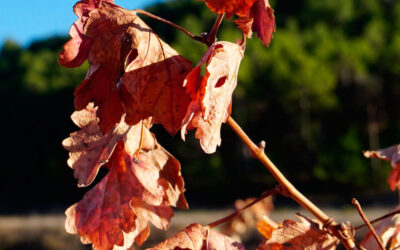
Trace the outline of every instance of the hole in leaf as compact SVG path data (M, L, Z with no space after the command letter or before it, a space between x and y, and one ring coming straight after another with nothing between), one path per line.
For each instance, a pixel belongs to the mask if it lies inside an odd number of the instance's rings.
M221 77L217 82L215 86L215 88L221 87L225 82L227 78L227 76L223 76L225 77Z

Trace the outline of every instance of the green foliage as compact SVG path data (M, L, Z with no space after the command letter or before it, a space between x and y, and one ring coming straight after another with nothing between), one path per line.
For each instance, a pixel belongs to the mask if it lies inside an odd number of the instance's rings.
M80 77L86 73L88 67L87 64L80 68L68 69L59 66L57 62L58 56L57 51L46 49L35 52L25 51L21 53L21 64L26 70L23 81L24 87L34 92L39 93L53 92L68 87L78 86Z

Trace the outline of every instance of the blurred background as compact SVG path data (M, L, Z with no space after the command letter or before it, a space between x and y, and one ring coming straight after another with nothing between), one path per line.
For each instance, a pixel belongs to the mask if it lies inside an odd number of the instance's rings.
M395 0L274 0L270 0L276 16L277 30L269 47L265 48L255 37L247 42L246 54L240 68L238 84L234 94L232 116L256 142L265 140L267 153L287 177L305 194L319 205L350 206L351 197L358 197L362 205L392 205L397 202L397 195L390 191L386 181L390 168L389 163L364 159L362 150L386 147L400 142L400 2ZM73 109L73 90L85 76L88 65L73 69L63 68L57 64L58 54L68 37L68 28L76 19L72 12L73 1L55 1L59 8L38 6L36 10L24 5L6 7L1 10L0 47L0 105L3 169L0 175L0 214L4 217L37 214L60 214L70 205L79 200L88 189L77 189L72 170L65 164L69 154L61 147L61 141L77 129L69 119ZM261 164L252 159L247 149L226 124L222 129L222 146L212 155L204 154L193 134L183 143L177 135L173 139L159 125L153 128L161 144L181 162L187 190L186 195L191 208L226 208L236 199L259 195L277 183ZM192 0L162 1L125 1L115 1L127 9L142 8L178 24L197 34L210 29L216 16L206 8L203 2ZM143 17L156 33L184 56L196 64L206 50L205 46L189 39L184 34L165 25ZM235 41L242 36L230 22L225 20L218 35L219 40ZM277 197L276 206L295 206L289 200ZM45 249L41 244L38 248L12 245L1 249L3 249Z

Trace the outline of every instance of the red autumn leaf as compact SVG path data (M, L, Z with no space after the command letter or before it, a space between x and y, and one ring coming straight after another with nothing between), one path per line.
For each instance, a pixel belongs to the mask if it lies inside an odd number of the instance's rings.
M187 128L197 127L196 138L200 139L201 146L206 153L213 153L221 142L220 133L221 124L226 121L230 114L231 108L232 94L237 84L237 75L240 63L243 56L244 50L243 46L228 42L217 42L210 47L199 63L186 78L185 83L187 91L192 97L192 101L189 106L181 128L181 136L184 141ZM203 79L200 74L200 66L206 62L206 72Z
M175 158L160 145L154 140L155 143L153 147L145 152L142 152L141 156L144 157L145 156L147 161L151 162L151 164L159 169L159 177L158 184L162 186L165 194L164 197L164 202L173 206L183 209L188 209L188 205L184 195L185 188L184 187L184 182L183 178L180 173L181 169L180 164Z
M65 149L69 151L69 158L67 162L70 167L74 169L74 175L78 180L78 186L82 187L90 185L96 176L99 168L107 162L113 151L117 143L121 140L125 140L125 149L131 154L135 153L139 146L141 127L141 123L134 126L128 126L123 120L111 131L105 135L102 134L98 125L98 119L96 116L96 108L94 108L92 102L84 110L74 112L71 117L73 121L81 130L71 133L70 137L66 139L62 143ZM146 128L144 135L142 148L150 148L154 147L154 139Z
M98 106L97 115L100 119L99 125L103 133L110 131L120 119L123 113L123 110L116 85L124 70L124 65L125 59L131 48L129 36L125 35L125 31L137 16L131 15L126 17L125 23L119 23L114 19L109 18L115 15L116 10L112 11L104 10L105 6L112 6L116 9L115 5L101 1L96 1L96 3L90 2L90 8L83 4L76 4L77 13L84 13L84 18L80 18L79 25L75 23L72 27L77 27L81 32L80 37L73 36L67 44L75 44L80 42L85 46L64 46L64 50L60 55L60 63L64 65L67 63L71 66L78 66L87 58L90 64L90 68L86 78L75 91L75 99L74 103L77 110L85 108L89 102L93 102ZM79 59L79 63L70 62L71 54L76 54Z
M126 72L121 80L120 91L124 106L127 113L126 121L133 124L142 119L152 117L152 122L162 124L167 131L172 135L179 131L184 116L190 101L190 99L183 86L183 81L192 68L191 62L181 56L167 44L158 38L145 23L138 19L134 22L140 32L135 32L135 38L132 43L135 49L131 54L135 55L126 67Z
M228 19L235 14L240 17L233 22L237 24L239 29L250 39L255 31L265 46L269 45L272 38L272 34L275 30L275 22L274 11L271 7L268 0L204 0L209 8L213 11L219 14L225 13Z
M373 228L377 234L381 239L384 246L388 249L394 249L398 248L400 241L400 217L399 213L394 215L386 218L380 221L378 225ZM366 249L371 250L377 250L381 249L372 233L368 232L364 239L362 241L360 245ZM400 205L399 204L393 211L399 210Z
M203 0L205 1L207 6L214 12L218 14L220 14L225 13L228 19L235 14L241 17L243 17L248 16L250 9L256 0Z
M155 196L142 197L144 198L142 200L150 204L157 204L161 201L161 204L167 204L178 207L178 208L187 209L188 205L184 196L183 193L185 191L183 178L180 172L180 163L160 145L154 140L154 145L150 148L142 147L141 153L137 156L136 161L145 162L149 165L140 165L133 169L134 172L143 186L148 190L158 190L159 194L162 194L162 198Z
M94 102L98 106L97 115L100 119L99 125L103 133L109 132L119 121L122 115L126 112L128 124L135 124L143 118L153 117L153 121L160 123L172 134L176 133L179 129L188 104L190 100L182 86L183 79L191 69L191 63L177 54L177 52L161 41L143 21L138 17L134 11L129 11L107 2L100 2L95 9L91 10L81 21L82 36L86 45L82 47L75 46L74 49L70 48L60 55L60 63L66 62L64 55L75 54L84 55L89 59L90 67L87 77L75 91L75 108L80 111L90 102ZM131 71L124 79L123 89L129 93L122 93L125 103L124 107L128 110L124 110L119 91L118 84L125 71L125 67L128 62L127 71ZM69 43L77 43L77 38L73 37ZM143 79L148 80L147 84Z
M258 0L251 8L249 17L254 19L252 24L252 28L253 32L256 32L258 36L261 40L265 46L268 46L272 38L272 34L275 30L275 23L274 10L271 8L268 0Z
M378 158L383 160L390 161L393 169L389 175L387 181L391 189L394 191L396 188L400 183L400 144L396 145L374 151L366 151L364 152L364 156L368 158Z
M70 153L70 157L67 164L74 169L74 174L78 181L78 187L87 186L91 184L96 176L100 167L107 163L115 147L119 141L123 140L126 152L130 155L134 155L138 151L140 146L141 152L140 157L145 157L152 165L157 167L161 178L160 183L164 188L167 193L167 198L170 203L182 208L186 208L187 204L183 195L184 187L183 177L180 174L180 165L178 161L162 147L158 144L154 136L145 125L146 121L143 121L133 126L127 125L123 120L111 131L105 135L102 134L98 125L97 126L98 119L95 114L95 109L91 102L86 109L74 112L71 119L82 129L71 134L70 137L63 141L63 145ZM149 173L153 176L155 174Z
M129 247L134 241L138 244L142 244L149 234L149 221L161 229L167 229L173 212L170 206L180 205L187 208L187 203L179 205L178 201L184 201L182 186L179 195L171 196L171 192L175 194L180 183L184 184L179 172L172 173L170 169L180 170L179 165L172 167L166 165L173 164L178 164L175 159L164 161L164 166L156 165L150 150L143 150L136 157L132 157L126 152L122 140L116 147L108 163L109 172L94 188L87 192L81 201L67 209L66 230L70 233L79 233L82 243L92 243L95 249L113 249L114 245ZM169 168L169 179L161 174L164 169L159 168ZM156 144L155 149L163 150L160 146Z
M286 220L282 222L282 225L275 229L272 233L271 238L261 244L258 249L262 250L273 249L288 249L299 250L303 249L316 250L330 250L336 249L336 247L339 242L337 238L322 230L322 226L318 223L311 220L303 216L299 215L300 223L292 220Z
M172 237L150 249L153 250L172 250L177 249L200 250L243 250L244 246L241 244L232 240L232 239L227 236L213 231L197 223L195 223L190 225L183 230Z

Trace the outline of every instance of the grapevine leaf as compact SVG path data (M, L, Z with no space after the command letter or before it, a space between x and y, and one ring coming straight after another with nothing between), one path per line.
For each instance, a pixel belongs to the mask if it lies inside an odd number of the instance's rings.
M90 103L84 110L74 112L71 117L74 123L81 128L79 131L74 132L66 139L62 143L65 149L69 151L69 158L67 162L70 167L74 170L74 175L78 180L78 187L84 187L90 185L96 176L99 168L107 162L113 151L116 145L121 139L125 139L125 149L131 154L135 153L139 147L141 124L133 126L128 126L123 120L111 131L105 135L102 134L98 125L98 119L96 115L96 108ZM143 138L142 147L147 148L154 147L154 138L146 128Z
M86 77L74 92L75 97L74 104L77 111L85 108L89 102L93 102L98 106L97 115L100 119L99 125L103 133L110 131L121 118L123 110L116 85L124 70L124 65L125 59L131 48L130 39L132 38L125 32L129 26L137 16L133 14L125 16L123 20L117 21L115 16L117 12L117 6L103 1L97 1L95 7L97 8L89 8L85 13L84 18L81 18L79 28L82 32L81 36L86 46L77 48L71 48L65 52L75 53L79 55L80 63L87 58L90 64L90 68ZM67 53L60 53L60 61L63 65L63 56ZM72 39L67 43L72 43L77 41L76 37L72 36ZM113 6L109 8L105 11L105 6Z
M322 230L321 225L303 216L299 215L300 223L292 220L287 220L283 221L281 225L272 232L271 238L261 244L258 249L260 250L275 249L289 249L298 250L302 249L319 250L325 250L336 249L336 247L339 242L337 238Z
M374 229L378 236L381 237L383 245L388 249L395 249L399 246L400 242L400 214L395 214L394 216L386 218L380 221L378 225L374 227ZM369 250L375 250L381 249L371 232L369 232L362 241L361 246ZM398 210L400 206L399 204L393 211Z
M172 237L150 249L153 250L172 250L177 249L200 250L209 250L213 249L230 250L240 250L245 249L243 245L239 243L234 241L227 236L220 233L215 232L197 223L195 223L190 225L183 230Z
M183 193L185 191L183 178L180 172L180 163L160 145L154 139L154 143L152 147L147 150L146 147L142 147L141 153L137 155L136 161L149 163L146 165L139 165L133 169L134 172L143 186L149 190L159 190L161 187L161 191L154 192L157 193L162 194L162 199L157 200L157 195L155 200L148 200L153 196L143 197L143 200L150 204L167 204L178 207L178 208L187 209L188 205L184 196Z
M253 32L256 32L258 36L261 40L264 45L267 46L269 45L272 38L272 34L275 30L275 22L274 11L271 7L268 0L204 0L209 8L216 13L220 14L225 13L228 19L235 14L240 17L233 22L237 24L239 29L249 38L251 38Z
M129 124L135 124L143 118L153 117L153 121L160 123L172 134L176 133L179 129L188 104L190 100L182 86L183 80L191 68L191 63L159 39L145 23L138 17L134 11L129 11L111 3L101 2L81 20L82 33L86 46L77 54L86 56L90 64L89 71L86 78L75 91L75 108L80 111L90 102L94 102L98 106L97 115L100 119L99 126L104 134L110 131L119 121L126 111ZM123 107L118 87L120 79L125 74L125 69L130 72L124 79L124 89L129 92L121 94L126 102ZM63 62L66 54L78 51L76 47L75 50L69 49L69 53L62 53L59 59ZM77 38L73 36L70 42L76 42ZM146 87L151 85L151 91Z
M155 161L149 151L143 150L136 157L132 157L126 151L121 140L116 147L108 163L109 172L94 188L87 192L81 201L67 209L66 228L68 233L79 233L82 243L92 243L96 249L111 249L116 245L128 248L134 241L138 244L142 244L149 234L149 222L153 223L156 227L165 230L168 226L173 213L171 206L176 206L180 197L170 197L168 190L178 186L170 179L166 179L160 174L162 166L154 164ZM175 173L175 179L181 178L179 173ZM160 146L156 143L156 149ZM175 167L175 171L181 168ZM170 164L167 160L166 165ZM169 186L165 185L167 181ZM184 190L182 188L181 196Z
M183 86L183 81L192 68L191 62L181 56L169 46L158 38L145 24L138 19L135 23L142 32L136 34L134 46L138 49L133 53L137 56L129 64L126 68L126 72L121 81L120 91L124 106L127 111L127 123L135 123L139 120L152 117L152 123L161 123L168 132L173 135L181 128L182 121L190 101L190 99Z
M157 142L154 136L145 125L146 121L143 121L133 126L127 125L123 120L116 126L114 130L105 135L102 134L97 123L98 121L93 103L90 103L86 109L74 112L71 119L82 129L73 133L68 138L63 141L63 145L70 153L70 157L67 164L74 169L74 174L78 181L78 186L82 187L90 185L96 176L100 167L107 163L115 147L119 141L123 140L125 149L129 155L134 155L140 148L141 152L138 156L144 161L149 161L156 168L154 173L148 172L150 176L160 176L159 184L163 186L166 193L166 199L168 203L181 208L187 208L187 204L183 195L184 189L184 182L180 172L180 165L178 161L160 145ZM135 173L143 176L143 180L146 178L147 170L139 167L134 169ZM152 181L157 182L157 180Z
M125 131L119 134L117 129L115 133L111 132L106 135L102 134L98 126L98 119L96 115L96 110L91 103L87 108L73 113L71 117L75 124L81 128L79 131L71 133L69 137L62 142L65 149L69 151L69 158L67 162L69 166L73 169L75 178L78 179L78 187L84 187L89 185L92 183L96 176L100 167L106 163L118 141L120 141Z
M388 178L387 181L391 189L394 191L396 188L400 183L400 144L396 145L374 151L366 151L364 152L364 156L368 158L376 158L388 161L390 161L391 165L393 169L390 173Z
M164 198L164 202L173 206L183 209L188 209L188 205L184 195L185 188L184 187L184 181L180 171L181 167L177 159L175 158L159 144L156 141L152 149L145 152L144 151L142 155L146 157L145 159L152 163L152 165L156 166L159 171L159 177L158 184L163 187L165 193Z
M275 23L274 10L271 8L268 0L257 0L255 4L252 6L249 17L255 19L252 23L252 30L257 33L258 36L266 47L269 45L272 38L272 34L275 30Z
M206 153L213 153L221 142L220 132L221 124L226 121L230 114L231 108L232 94L237 84L237 75L240 63L243 56L244 50L243 46L228 42L217 42L210 47L199 63L186 78L184 83L187 89L188 94L192 96L192 101L189 106L181 128L181 136L184 141L186 132L193 127L197 127L196 138L200 139L201 146ZM206 72L203 79L200 74L200 66L206 62Z
M256 0L205 0L207 6L214 12L218 14L222 14L225 13L228 19L235 14L241 17L243 17L248 16L250 9Z

